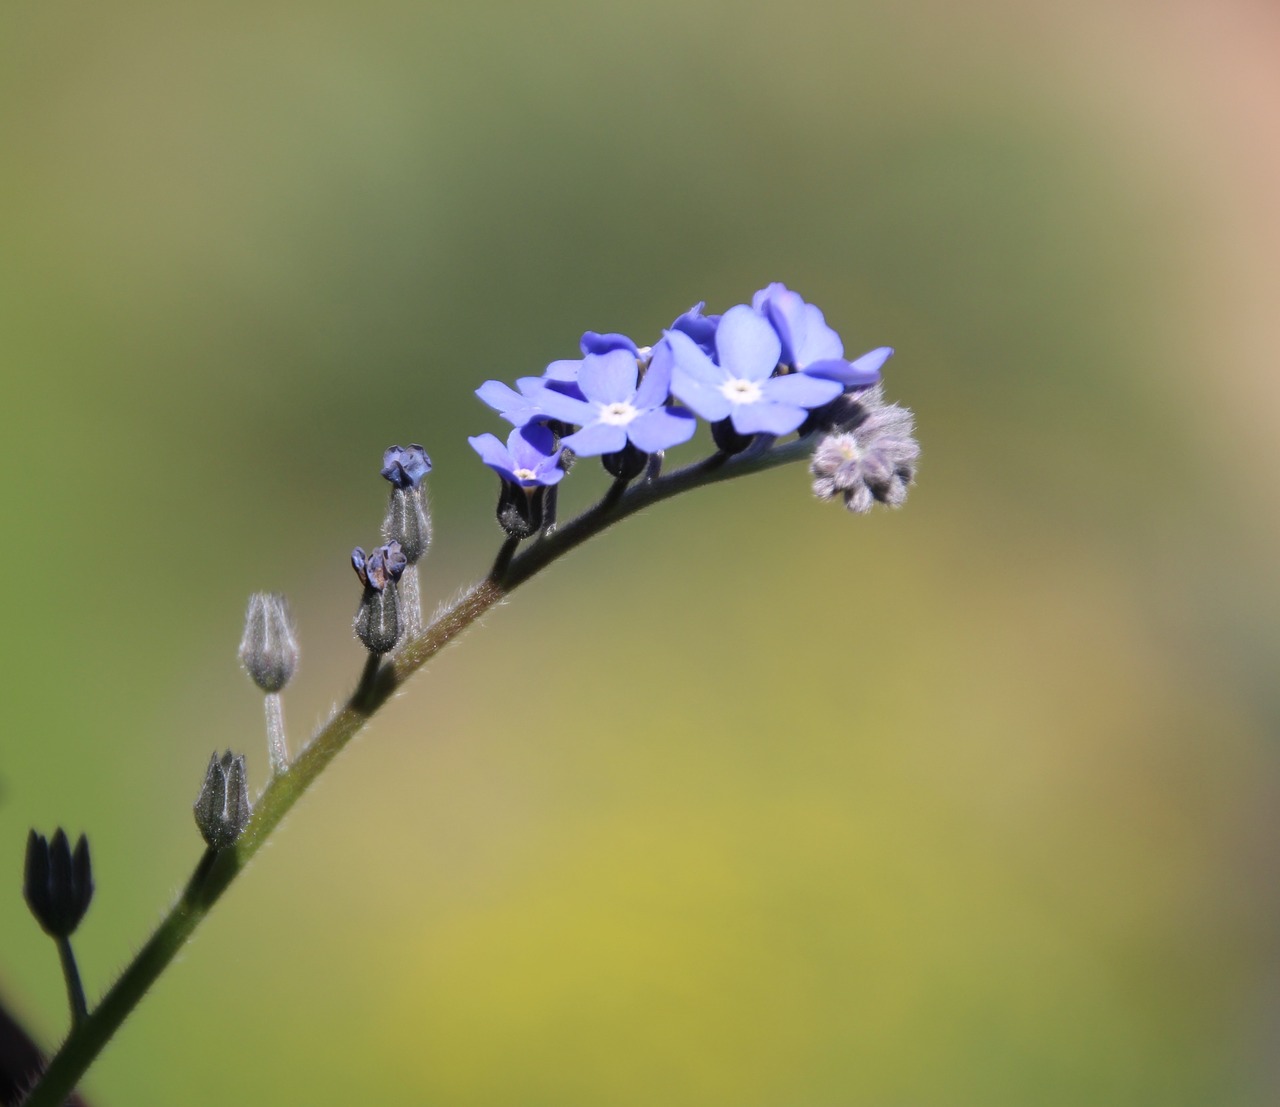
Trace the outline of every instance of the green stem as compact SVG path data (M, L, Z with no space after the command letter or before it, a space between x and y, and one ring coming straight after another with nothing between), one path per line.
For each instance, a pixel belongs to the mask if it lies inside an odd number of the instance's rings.
M396 689L480 616L552 562L624 518L682 492L789 463L811 453L814 435L780 446L752 450L733 457L720 454L657 479L608 493L600 503L513 557L500 558L493 573L436 616L420 634L403 642L386 661L370 656L353 696L330 716L291 765L273 777L259 799L252 818L235 845L221 851L207 850L173 907L93 1012L76 1023L22 1107L61 1107L77 1082L225 891L319 775Z

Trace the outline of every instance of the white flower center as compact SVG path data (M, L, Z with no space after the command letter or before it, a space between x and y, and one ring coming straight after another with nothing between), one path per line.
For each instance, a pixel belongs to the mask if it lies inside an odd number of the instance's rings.
M537 478L535 471L527 468L516 468L513 473L517 480L524 481L536 480Z
M743 379L732 378L721 385L721 391L733 404L747 404L759 402L762 396L762 390L757 382Z
M599 418L602 423L617 426L626 426L638 416L639 412L630 402L615 402L606 405L602 405L599 411Z

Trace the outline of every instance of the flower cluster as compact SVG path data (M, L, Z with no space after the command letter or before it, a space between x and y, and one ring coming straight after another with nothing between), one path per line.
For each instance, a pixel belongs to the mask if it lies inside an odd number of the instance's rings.
M655 474L664 451L690 441L700 418L709 423L718 452L733 456L758 442L794 433L845 433L866 415L858 399L879 382L881 369L894 350L884 346L847 361L841 337L827 324L821 310L784 285L774 283L720 315L706 315L700 303L677 318L653 347L641 347L625 335L585 332L580 343L581 359L552 361L540 376L519 378L513 387L491 379L476 394L514 427L504 444L491 433L470 438L471 445L504 482L498 517L512 538L524 538L553 523L554 497L546 493L564 477L567 458L598 456L617 481L625 483L647 470ZM883 503L900 503L910 476L899 478L901 493L872 494Z

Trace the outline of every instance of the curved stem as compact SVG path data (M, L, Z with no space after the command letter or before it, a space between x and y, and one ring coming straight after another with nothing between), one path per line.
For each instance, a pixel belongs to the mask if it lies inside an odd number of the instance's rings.
M66 984L73 1027L82 1023L88 1016L86 1001L76 960L68 937L60 936L55 939Z
M235 845L222 851L206 850L180 897L98 1006L75 1026L23 1103L23 1107L60 1107L89 1066L223 894L313 782L398 687L484 613L556 559L617 522L653 504L689 490L782 465L805 456L811 451L814 435L778 447L766 442L735 457L719 454L665 476L623 489L612 487L600 503L512 557L506 546L492 573L444 610L417 636L407 639L386 661L370 656L355 692L326 721L287 770L274 775L259 799L252 818Z

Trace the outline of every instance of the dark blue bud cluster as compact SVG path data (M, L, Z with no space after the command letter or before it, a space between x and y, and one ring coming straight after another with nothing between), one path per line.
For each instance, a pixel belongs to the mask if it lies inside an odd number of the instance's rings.
M407 447L391 446L384 453L381 475L397 488L405 490L418 488L424 478L432 469L432 462L421 445L414 444Z
M75 931L88 908L94 892L90 855L86 837L81 834L73 850L65 832L59 827L50 841L32 829L29 834L25 860L23 889L25 898L33 914L46 933L55 938L67 938Z

